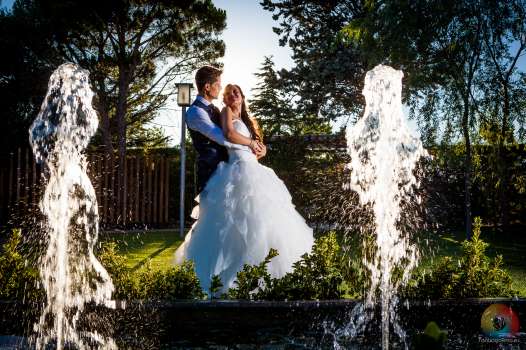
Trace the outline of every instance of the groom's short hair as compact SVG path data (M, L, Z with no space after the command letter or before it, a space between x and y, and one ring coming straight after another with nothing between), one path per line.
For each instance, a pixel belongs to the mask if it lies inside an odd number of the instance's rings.
M213 84L219 77L223 71L215 67L209 65L205 65L197 70L195 75L195 79L197 90L201 93L206 83Z

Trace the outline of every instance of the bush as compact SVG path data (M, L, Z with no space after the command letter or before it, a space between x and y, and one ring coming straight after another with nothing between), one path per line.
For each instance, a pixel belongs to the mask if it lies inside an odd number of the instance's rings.
M440 329L435 322L431 321L427 325L425 329L422 333L416 334L413 341L412 348L416 350L440 350L445 349L445 345L447 341L447 332Z
M264 261L257 265L245 265L237 275L236 285L221 297L226 298L256 300L313 300L358 297L364 282L358 265L349 265L337 240L336 234L332 232L316 240L311 253L305 254L293 265L293 271L280 278L272 278L266 268L272 259L279 254L272 248ZM462 254L459 258L443 257L430 271L415 272L409 283L401 292L401 296L407 298L426 298L509 297L517 294L511 287L511 278L503 267L503 261L501 256L491 259L484 254L488 245L480 237L480 219L476 218L474 225L474 231L471 240L462 242ZM164 271L153 269L149 263L141 270L132 270L126 266L126 258L118 253L116 243L110 242L102 245L98 257L111 276L116 289L112 297L116 299L165 300L190 299L202 299L205 295L201 288L194 270L193 263L188 261ZM39 274L34 261L25 254L22 248L20 230L13 230L3 246L0 258L0 299L8 300L35 301L43 300L44 294L39 282ZM212 298L221 285L221 281L216 277L215 286L211 292Z
M480 232L481 222L480 218L475 218L472 239L462 241L462 255L457 259L448 256L443 258L430 272L417 273L402 294L405 298L429 298L433 299L446 298L491 297L510 297L517 294L511 287L512 280L509 274L503 267L503 259L500 255L491 260L485 253L488 244L480 238Z
M210 291L209 289L210 294L209 294L211 299L215 299L217 298L217 294L221 289L223 286L223 284L221 280L219 275L213 275L211 280Z
M187 299L201 299L205 296L201 289L199 282L195 273L193 263L188 261L164 271L151 268L151 263L147 263L145 267L139 270L132 270L126 266L126 258L117 253L117 245L113 242L108 242L103 245L99 254L99 260L105 267L112 278L115 288L113 295L113 299L123 299L127 300L134 299L166 300Z
M237 273L237 279L234 281L235 287L229 289L228 294L228 298L235 299L262 299L263 290L267 287L271 289L274 283L274 279L270 275L267 269L267 265L269 264L271 259L278 255L277 249L270 249L269 253L263 261L258 265L254 265L244 264L243 269Z
M336 234L332 232L316 240L311 253L304 254L301 259L294 264L293 271L280 278L272 278L267 271L267 266L271 259L278 254L273 248L267 257L261 264L252 266L247 265L238 273L235 287L230 289L228 294L230 298L257 300L306 300L335 299L348 296L350 291L355 290L347 287L357 281L345 281L342 269L344 265L342 259L343 255L337 240Z
M21 253L21 230L14 229L3 246L0 258L0 299L8 300L35 301L41 300L44 296L43 291L39 286L40 282L38 270L33 265L29 259Z
M205 295L202 290L198 279L195 273L193 263L189 261L186 261L182 264L171 268L165 271L154 270L148 267L141 273L151 276L151 286L145 295L146 298L164 300L189 299L202 299Z

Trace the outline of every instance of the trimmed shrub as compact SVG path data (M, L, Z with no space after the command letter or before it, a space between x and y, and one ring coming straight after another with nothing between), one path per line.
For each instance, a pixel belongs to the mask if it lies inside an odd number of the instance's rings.
M117 252L117 245L113 242L108 242L103 245L97 257L105 267L112 278L115 288L112 298L129 300L132 299L168 300L185 299L202 299L204 296L195 272L193 263L189 261L166 270L153 269L148 262L144 268L137 270L132 270L126 266L126 258Z
M265 287L269 287L271 289L274 283L274 279L270 275L267 269L267 265L270 263L271 259L278 255L277 249L270 249L269 253L261 263L257 265L253 265L245 264L242 269L242 270L237 273L237 278L234 282L235 286L228 291L228 298L235 299L245 299L249 300L254 299L263 299L261 294Z
M449 298L490 297L511 297L518 293L511 288L512 280L509 274L503 267L503 259L500 255L491 260L485 253L488 244L480 238L481 219L477 217L474 222L472 239L462 241L462 255L456 259L448 256L444 257L429 271L420 272L416 274L402 293L405 298L428 298L432 299Z
M343 255L335 233L331 233L316 240L311 253L304 254L301 259L294 264L293 271L280 278L272 278L267 271L267 266L271 259L279 253L273 249L261 264L252 266L246 264L237 276L236 286L229 290L228 297L238 299L261 300L307 300L336 299L355 294L356 281L345 281L342 269L344 265L342 260Z
M13 229L11 234L3 245L0 257L0 299L7 300L34 301L41 300L44 296L43 290L40 287L39 271L34 267L32 262L21 252L21 229Z
M339 244L336 233L332 232L316 240L311 253L305 254L293 265L293 271L280 278L272 278L266 268L272 259L279 254L272 248L264 261L257 265L245 265L238 274L235 284L222 298L254 300L314 300L359 297L364 284L364 274L360 272L359 264L349 264ZM403 288L400 293L402 298L426 298L509 297L518 294L511 287L511 277L503 266L503 260L501 256L491 259L485 254L488 245L480 237L480 219L476 217L472 239L462 242L462 254L458 258L444 257L428 271L414 273L408 285ZM203 299L205 295L196 276L193 263L189 261L166 270L153 269L150 263L138 270L132 270L126 266L126 258L118 253L116 243L109 242L102 245L98 253L99 259L111 276L116 289L112 298L119 299L160 300ZM3 246L0 256L0 300L38 301L43 300L44 296L35 262L27 256L22 248L20 230L13 230ZM217 276L210 294L213 299L221 286L221 280Z

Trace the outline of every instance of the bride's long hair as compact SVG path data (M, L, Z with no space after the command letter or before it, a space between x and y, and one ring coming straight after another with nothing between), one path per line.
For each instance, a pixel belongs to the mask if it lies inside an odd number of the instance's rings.
M242 97L241 112L241 119L249 129L252 138L258 141L263 142L263 138L258 124L256 119L249 116L247 109L245 100L245 96L242 90L239 85L233 84L227 84L224 90L223 95L223 101L233 88L237 88L240 93Z

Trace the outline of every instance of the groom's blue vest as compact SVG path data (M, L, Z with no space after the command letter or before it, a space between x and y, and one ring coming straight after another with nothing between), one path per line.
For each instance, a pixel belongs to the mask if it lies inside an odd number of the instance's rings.
M197 192L200 193L204 188L207 182L221 161L228 161L228 153L225 147L218 144L197 131L188 128L192 141L194 147L198 153L197 164ZM207 106L197 99L191 106L204 109L208 114L213 123L220 126L220 114L218 110L213 108L212 105Z

